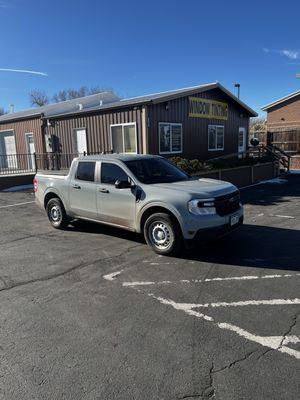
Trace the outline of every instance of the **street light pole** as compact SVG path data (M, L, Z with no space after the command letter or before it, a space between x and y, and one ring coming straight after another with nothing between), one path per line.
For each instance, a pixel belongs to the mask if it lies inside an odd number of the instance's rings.
M237 83L233 85L235 86L234 87L238 88L237 89L237 97L240 98L240 85L241 84Z

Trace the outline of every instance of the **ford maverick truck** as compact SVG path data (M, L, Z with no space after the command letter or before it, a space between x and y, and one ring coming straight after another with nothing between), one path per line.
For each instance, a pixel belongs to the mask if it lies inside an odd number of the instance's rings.
M83 156L74 159L67 175L37 173L34 179L35 200L46 212L49 220L54 228L63 229L73 220L80 219L114 226L143 234L147 243L156 252L163 255L173 255L179 252L183 245L226 234L241 225L243 221L243 212L239 192L235 186L227 182L211 179L199 179L191 177L163 157L149 155L106 154L94 156Z

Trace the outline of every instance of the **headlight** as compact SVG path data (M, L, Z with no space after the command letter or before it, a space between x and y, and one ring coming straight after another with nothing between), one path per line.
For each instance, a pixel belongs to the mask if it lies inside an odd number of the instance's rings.
M216 214L216 210L215 206L214 199L194 199L188 202L188 208L189 212L195 215L214 215Z

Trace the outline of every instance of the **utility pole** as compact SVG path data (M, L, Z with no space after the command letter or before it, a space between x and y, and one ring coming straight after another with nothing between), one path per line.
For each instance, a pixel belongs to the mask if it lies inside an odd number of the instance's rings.
M240 98L240 84L239 83L235 83L234 86L235 87L237 88L237 97Z

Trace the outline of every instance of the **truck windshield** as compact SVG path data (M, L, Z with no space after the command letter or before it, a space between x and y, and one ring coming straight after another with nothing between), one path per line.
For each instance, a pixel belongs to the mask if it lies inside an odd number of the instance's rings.
M144 159L125 161L126 165L139 181L145 184L165 183L169 183L187 180L190 178L187 174L173 164L167 160L162 158L147 158Z

